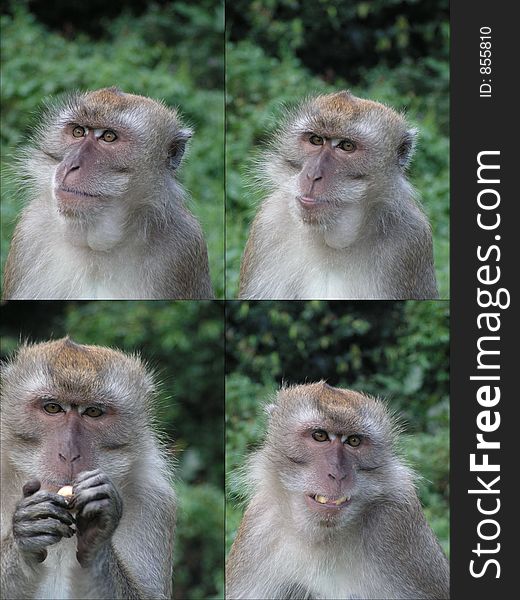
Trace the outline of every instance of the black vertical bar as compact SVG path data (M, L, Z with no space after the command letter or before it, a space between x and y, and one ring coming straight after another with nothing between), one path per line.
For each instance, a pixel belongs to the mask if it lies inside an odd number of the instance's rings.
M517 303L512 287L520 271L518 217L519 193L513 183L520 172L520 146L518 140L518 43L520 32L514 13L517 3L500 0L475 1L451 0L451 337L451 399L452 421L451 450L451 555L452 599L510 598L518 572L517 515L519 505L517 486L520 471L518 464L520 433L518 414L519 393L512 390L517 351L512 342L518 337ZM475 463L482 464L487 454L489 464L499 466L499 471L477 472L470 469L470 454L475 454ZM487 442L501 443L499 449L477 449L477 433ZM480 162L500 168L483 168L480 173L482 181L478 182L479 152ZM479 359L489 368L478 368L479 339L484 352ZM503 306L484 307L490 297ZM481 279L490 281L501 275L495 283L479 283L479 267ZM500 389L500 401L491 406L498 396L495 387ZM490 489L487 493L477 477L487 484ZM491 386L486 407L485 388ZM479 306L478 288L489 293L481 293ZM478 315L491 314L495 316L486 318ZM480 388L482 404L477 400ZM501 479L490 485L498 475Z

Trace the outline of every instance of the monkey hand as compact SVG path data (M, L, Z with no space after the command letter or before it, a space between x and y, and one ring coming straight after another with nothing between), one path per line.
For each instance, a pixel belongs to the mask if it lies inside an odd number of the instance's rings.
M28 482L22 487L23 499L17 504L13 517L13 535L15 543L24 556L27 562L32 563L43 562L47 556L47 546L58 543L63 537L70 538L74 533L74 529L70 527L75 523L73 518L68 510L68 504L66 499L50 491L40 490L41 482L35 479Z
M77 510L76 522L77 528L77 558L82 567L88 567L98 554L102 553L107 549L113 534L117 527L121 518L123 508L121 496L111 480L100 469L82 472L73 483L74 497L71 507Z

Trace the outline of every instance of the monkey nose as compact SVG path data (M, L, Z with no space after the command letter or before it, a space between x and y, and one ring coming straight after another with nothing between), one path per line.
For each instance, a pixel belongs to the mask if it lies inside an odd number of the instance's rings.
M61 453L59 453L59 459L65 462L72 463L80 458L81 455L80 454L74 455L70 454L66 456L65 456Z
M69 165L66 171L66 176L70 174L70 173L80 169L80 165L75 163L70 165Z
M329 473L328 476L330 478L337 481L341 481L345 479L347 476L347 474L335 473Z

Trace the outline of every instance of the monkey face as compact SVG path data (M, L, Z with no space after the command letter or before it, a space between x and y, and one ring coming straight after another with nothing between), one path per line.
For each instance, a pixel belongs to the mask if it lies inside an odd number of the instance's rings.
M367 429L362 427L360 422L353 421L346 427L339 427L338 423L325 414L313 416L311 420L300 420L298 429L288 438L289 450L285 456L294 464L299 464L298 472L282 469L282 485L286 484L293 503L309 518L311 522L338 526L348 523L366 505L367 499L378 494L381 484L377 471L384 468L384 458L376 455L374 441Z
M370 204L369 197L385 198L385 194L378 193L391 178L401 177L412 153L415 131L410 129L402 116L382 104L357 98L346 91L314 98L305 102L287 117L286 122L275 139L267 159L271 167L271 177L273 186L284 191L284 195L290 199L290 211L296 219L308 225L328 229L354 209L366 211Z
M122 92L114 87L93 92L72 94L46 108L33 140L36 149L27 166L27 174L34 182L35 187L48 189L59 213L68 218L90 219L111 206L124 202L126 211L146 204L151 194L157 193L157 188L167 189L182 158L187 141L191 136L191 130L182 126L175 111L151 99ZM42 169L49 175L47 181L40 181ZM155 182L151 190L150 178ZM148 177L142 177L144 168Z
M297 190L295 206L302 221L309 224L326 224L332 220L336 220L344 204L356 204L358 198L362 197L366 189L365 179L368 175L366 164L367 151L361 141L354 141L349 139L327 138L312 132L305 132L299 140L302 149L303 159L301 169L297 177Z
M84 124L69 123L63 129L61 135L65 152L54 173L53 192L60 213L69 216L91 213L111 199L125 194L129 186L132 158L132 145L136 143L129 131L120 127L115 129L92 128Z
M12 458L28 480L35 478L42 482L42 488L56 492L59 488L72 482L79 473L101 467L114 481L120 481L132 468L129 448L136 444L135 429L129 423L145 425L149 413L143 400L150 396L152 389L151 379L138 360L107 348L80 345L66 339L21 348L15 361L5 367L2 395L2 413L14 426L5 436L14 438L9 441ZM119 401L122 396L126 403Z
M322 383L289 388L280 392L272 413L266 448L270 463L275 461L280 485L294 510L294 514L303 515L306 523L318 526L339 527L346 525L382 494L396 487L395 463L392 452L393 425L384 405L378 401L357 393L333 388Z

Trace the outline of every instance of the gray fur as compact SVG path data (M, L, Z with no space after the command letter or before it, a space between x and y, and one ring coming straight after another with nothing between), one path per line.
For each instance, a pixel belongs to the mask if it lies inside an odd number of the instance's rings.
M75 344L67 339L33 346L22 346L13 360L2 366L1 425L1 599L87 599L114 598L137 600L147 598L166 599L171 597L173 543L175 523L175 499L171 484L171 470L164 451L151 426L151 416L154 393L153 379L139 359L109 349ZM68 402L70 398L93 402L107 402L116 408L115 418L90 434L95 453L91 459L92 467L75 476L75 533L70 530L71 518L62 498L56 494L57 475L51 460L58 449L48 447L60 443L46 432L42 425L43 421L33 403L42 396L53 398L57 402ZM109 500L96 500L96 491L106 492ZM100 521L91 517L99 510Z
M125 94L113 88L94 92L72 94L46 106L33 137L19 157L17 175L28 203L15 230L4 274L4 299L196 299L213 297L209 273L206 246L199 223L185 206L185 193L176 178L176 173L192 131L182 125L176 111L148 98ZM118 134L117 151L93 154L90 159L77 153L78 145L70 134L71 122L89 128L112 129ZM75 161L81 160L77 188L92 196L85 199L93 206L80 205L78 210L65 211L56 196L63 172Z
M339 599L445 599L449 597L449 568L439 544L426 521L415 490L413 473L396 453L395 446L399 428L382 402L348 390L335 390L321 382L286 388L280 391L262 447L250 457L247 469L250 501L227 561L226 582L226 599L281 600L285 598ZM370 443L357 456L350 503L333 519L325 519L307 507L303 497L322 475L313 471L312 458L300 433L307 422L319 429L366 436Z
M416 131L410 128L402 116L382 104L357 98L345 92L309 99L288 115L259 163L257 177L267 194L252 225L242 262L239 298L249 299L429 299L437 297L431 230L427 219L416 200L414 191L407 179L405 170L413 152ZM353 139L358 145L358 150L339 167L329 170L330 183L320 197L327 207L317 221L309 222L296 197L306 194L300 184L311 156L302 140L312 132L326 138Z

